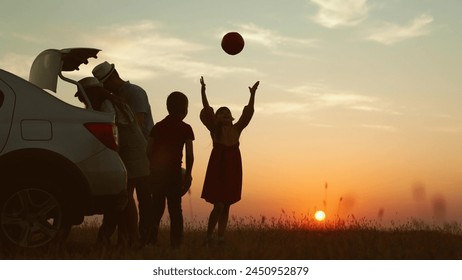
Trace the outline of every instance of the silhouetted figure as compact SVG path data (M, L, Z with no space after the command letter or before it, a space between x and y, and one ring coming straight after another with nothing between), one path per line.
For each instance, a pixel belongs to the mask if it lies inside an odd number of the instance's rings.
M207 232L206 245L210 245L214 240L212 235L218 223L218 243L224 243L224 235L228 222L230 205L237 202L241 199L242 181L242 166L241 155L239 147L239 141L240 135L243 130L250 122L254 112L254 108L255 94L259 84L258 80L252 87L249 87L250 95L248 105L244 107L242 115L237 122L233 124L234 119L230 111L227 107L221 107L215 112L209 105L206 95L206 85L202 76L200 80L201 86L201 94L203 106L200 115L200 119L210 132L213 143L213 148L210 156L201 197L208 202L213 204L213 209L210 213Z
M167 109L169 114L161 121L156 124L151 131L148 146L148 155L150 160L151 176L151 183L154 209L153 226L150 240L144 242L156 244L159 226L165 209L165 202L167 202L170 219L170 243L172 247L177 247L181 245L183 238L183 218L181 201L184 187L189 188L191 184L192 178L191 174L194 160L193 151L193 146L194 134L191 126L183 121L188 112L188 99L183 93L176 91L170 94L167 99ZM186 171L183 177L182 170L183 149L185 149L185 161Z
M146 92L140 87L127 81L121 79L118 72L115 68L114 64L111 64L106 61L94 67L92 73L103 84L104 88L120 98L129 105L134 114L147 142L149 135L149 133L154 124L151 112L151 108L149 102ZM142 239L145 238L148 233L150 225L149 218L152 208L151 194L149 191L149 176L128 180L128 190L132 195L135 189L138 202L139 212L139 233ZM138 226L138 215L136 221L136 226Z
M93 109L100 111L114 113L119 136L119 154L127 170L128 182L149 176L149 163L146 154L147 142L129 106L118 97L108 92L96 78L92 77L88 77L78 81L84 88ZM103 221L98 233L97 243L104 246L108 245L111 237L118 226L118 244L124 246L132 246L138 243L137 212L133 194L133 188L127 187L128 200L127 205L122 212L108 212L104 214ZM80 101L85 102L81 95L80 90L76 94Z

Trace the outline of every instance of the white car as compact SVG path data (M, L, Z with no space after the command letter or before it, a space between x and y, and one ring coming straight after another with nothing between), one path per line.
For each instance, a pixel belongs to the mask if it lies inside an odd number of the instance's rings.
M81 224L86 216L100 214L109 209L122 209L126 203L126 169L117 152L118 144L114 115L71 105L57 98L58 94L50 93L44 89L56 92L58 77L67 82L74 84L83 91L82 87L75 81L64 76L62 71L76 71L81 64L87 64L89 58L96 58L99 50L86 48L74 48L61 50L49 49L38 55L31 68L29 82L0 68L0 241L3 247L12 245L27 248L43 246L66 236L73 225Z

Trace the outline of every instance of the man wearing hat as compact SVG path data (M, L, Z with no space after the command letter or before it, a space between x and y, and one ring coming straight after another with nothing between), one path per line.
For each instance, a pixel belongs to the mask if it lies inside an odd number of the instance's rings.
M103 88L103 84L93 77L87 77L78 81L87 94L88 99L82 98L82 93L79 88L75 96L89 108L88 101L94 110L106 112L113 112L116 116L116 122L119 132L119 154L126 168L127 172L128 182L132 182L149 175L149 162L146 156L146 141L130 107L119 98ZM97 245L109 245L110 239L116 228L118 228L118 244L125 246L137 246L139 242L138 215L133 195L134 189L134 185L130 183L127 187L128 199L126 207L120 212L108 211L104 213L103 220L98 232Z
M144 89L127 81L121 79L114 65L106 61L96 66L92 71L93 76L99 80L107 90L118 96L126 103L130 106L147 141L149 137L149 134L154 124L151 112L151 108L149 102L148 97ZM134 185L138 201L139 211L139 228L141 239L147 238L150 227L150 217L152 210L152 203L151 194L149 190L149 176L148 176L135 180L129 180L128 184Z
M104 86L107 90L120 97L128 104L136 115L139 124L146 138L148 140L150 131L154 125L147 93L140 87L127 81L121 79L116 69L114 64L111 64L106 61L94 67L92 72L94 77L98 79Z

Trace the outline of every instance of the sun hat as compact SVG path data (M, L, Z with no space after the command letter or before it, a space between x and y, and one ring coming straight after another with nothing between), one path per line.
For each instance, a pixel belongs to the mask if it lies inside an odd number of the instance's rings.
M95 87L99 87L103 88L103 84L97 79L94 77L86 77L82 79L77 82L84 88ZM77 97L79 93L80 92L75 92L77 93L73 96Z
M103 82L111 75L115 68L115 64L111 64L106 61L94 67L93 71L92 69L93 76L99 80L101 82Z
M103 87L103 85L97 78L93 77L86 77L82 79L77 82L82 85L84 88L91 87Z

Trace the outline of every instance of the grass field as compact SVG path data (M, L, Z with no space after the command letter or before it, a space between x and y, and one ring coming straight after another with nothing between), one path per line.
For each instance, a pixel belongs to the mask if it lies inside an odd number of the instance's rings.
M406 223L394 224L385 228L372 221L350 217L348 221L340 220L334 222L322 223L302 217L288 216L284 214L279 218L259 217L232 218L224 245L208 248L203 245L205 233L205 224L186 225L184 245L178 249L172 249L168 246L169 242L168 228L165 224L160 233L158 245L140 249L121 249L114 246L103 250L94 247L98 224L93 223L75 227L63 247L59 248L52 247L34 250L18 250L0 255L2 259L41 259L52 260L59 259L82 260L114 259L129 260L145 259L186 260L205 260L209 259L224 260L304 260L308 259L319 260L437 260L462 259L462 230L460 225L456 223L432 226L416 220L410 220Z

